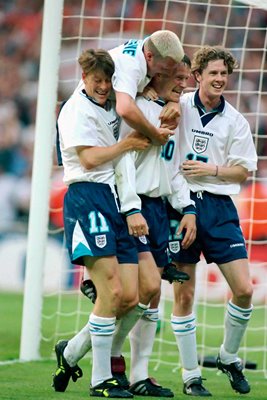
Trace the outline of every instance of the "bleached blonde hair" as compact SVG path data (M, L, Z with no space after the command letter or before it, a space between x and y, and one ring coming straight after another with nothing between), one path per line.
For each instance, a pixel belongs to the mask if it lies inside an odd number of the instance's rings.
M155 57L164 58L168 57L172 58L176 62L181 62L184 55L184 51L182 45L178 36L173 32L169 30L158 30L150 35L147 41L147 48L153 53Z

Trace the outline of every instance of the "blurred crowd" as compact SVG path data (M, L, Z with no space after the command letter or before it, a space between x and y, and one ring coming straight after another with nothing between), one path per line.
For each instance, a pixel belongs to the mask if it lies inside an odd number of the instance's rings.
M167 10L165 1L145 0L103 0L65 0L62 36L74 39L62 41L62 54L77 52L77 36L81 35L89 39L82 42L82 47L90 47L96 44L95 37L118 37L118 32L135 33L137 38L141 31L144 35L161 28L174 30L181 38L185 46L185 50L190 57L197 46L206 43L213 44L224 43L226 47L233 49L236 56L240 61L243 72L237 74L231 84L229 100L243 112L249 120L254 137L259 157L259 170L256 176L263 181L267 174L267 94L267 60L263 59L266 37L267 11L254 10L250 18L251 31L246 31L247 11L241 8L233 9L229 16L227 7L223 7L229 0L213 0L209 3L222 5L220 12L211 6L208 23L211 28L205 29L206 1L198 2L190 1L190 7L186 7L186 2L169 1ZM33 148L34 141L35 119L38 85L43 6L44 0L0 0L0 194L0 236L8 232L19 231L26 232L29 212ZM237 31L228 30L226 38L224 27L227 19L229 26L245 26ZM247 49L253 49L241 57L240 48L244 47L244 42ZM82 13L88 16L81 25L78 16ZM59 98L68 95L62 87ZM241 97L237 94L240 88L245 91ZM109 49L111 41L107 41L103 46ZM163 15L169 22L163 25L162 20ZM62 199L56 197L56 208ZM61 70L62 83L66 77ZM145 21L142 17L146 6ZM265 70L263 74L258 73L260 69ZM55 225L63 223L61 218ZM185 14L187 23L183 24ZM55 197L52 192L53 202ZM58 187L54 194L58 192Z

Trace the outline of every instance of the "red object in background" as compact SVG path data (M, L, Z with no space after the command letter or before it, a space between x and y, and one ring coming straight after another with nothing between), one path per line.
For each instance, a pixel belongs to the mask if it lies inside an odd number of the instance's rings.
M259 182L254 183L256 184L251 184L243 189L240 194L238 201L238 209L242 228L244 236L246 240L262 240L267 239L267 186Z
M50 221L55 227L59 228L63 228L64 223L63 216L63 203L65 194L67 190L67 187L60 185L60 187L58 183L55 183L52 188L50 198Z

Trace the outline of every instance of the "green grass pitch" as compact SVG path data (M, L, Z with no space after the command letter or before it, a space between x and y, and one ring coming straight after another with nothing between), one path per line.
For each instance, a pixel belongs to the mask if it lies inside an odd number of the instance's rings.
M79 363L83 370L85 376L76 383L71 382L68 389L65 393L56 393L51 386L52 376L57 363L52 358L52 343L42 343L41 350L43 361L22 363L18 361L20 340L22 305L22 294L0 293L0 313L1 317L0 332L0 399L17 400L25 399L43 400L48 398L52 400L56 399L73 400L89 397L88 390L90 379L91 362L89 356ZM202 376L208 380L204 383L212 393L214 398L219 400L226 399L236 399L241 397L253 400L267 400L267 380L262 372L247 370L246 375L250 382L252 389L248 395L239 395L232 390L225 374L219 374L215 368L203 368ZM150 374L156 378L162 385L172 388L175 394L175 399L187 398L182 392L180 370L173 371L173 366L161 364L155 371L155 362L151 361L150 366ZM175 364L178 360L177 350L170 350L166 344L161 350L168 361ZM207 340L215 346L221 341L221 332L210 332L206 329ZM55 299L51 298L44 302L44 311L55 310L56 304ZM248 345L255 346L262 340L258 333L250 334ZM251 356L261 367L264 362L264 353ZM54 323L51 319L45 328L47 336L54 330ZM254 313L254 323L256 327L263 320L260 314ZM64 301L67 311L74 302L71 296ZM157 357L159 342L155 342L153 359ZM165 323L164 330L164 337L172 333ZM84 298L84 310L89 306ZM125 350L127 355L129 350L127 343ZM143 397L135 396L141 400ZM65 326L68 330L68 322Z

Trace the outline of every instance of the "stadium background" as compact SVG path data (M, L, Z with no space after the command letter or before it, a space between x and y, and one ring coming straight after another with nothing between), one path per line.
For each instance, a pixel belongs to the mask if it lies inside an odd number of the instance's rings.
M27 233L30 199L32 163L38 83L40 48L42 25L43 0L0 0L0 194L0 290L12 290L21 291L23 287ZM258 130L257 151L260 158L258 171L256 177L260 179L255 186L254 198L260 199L254 204L253 225L249 221L250 215L250 201L243 200L251 197L252 189L250 181L245 185L236 201L240 214L245 235L254 243L251 247L251 262L255 264L253 278L255 283L266 282L267 272L267 209L265 201L267 197L267 119L262 118ZM49 256L46 261L45 288L52 291L55 275L51 260L61 257L62 237L62 216L60 210L64 191L61 187L62 171L55 167L52 178L51 205L49 236ZM116 37L120 27L120 20L115 16L120 15L122 0L106 0L107 14L111 18L106 20L102 34L109 37L108 46L112 48L112 37ZM86 3L84 14L95 17L85 21L83 29L87 36L92 38L99 36L101 7L102 1L92 0ZM125 35L136 35L140 28L140 18L142 14L144 0L127 1L125 16L132 17L124 23ZM161 28L161 22L157 22L162 16L162 9L156 1L148 1L146 17L152 19L145 22L144 32L148 33ZM70 18L64 22L63 31L65 37L78 35L78 27L77 20ZM255 112L255 99L248 95L242 97L239 107L241 112L251 113ZM64 15L69 16L80 12L80 0L65 0ZM246 72L243 77L247 90L257 91L258 77L252 72ZM251 47L260 47L264 41L264 32L259 30L250 35L248 42ZM253 15L255 26L266 28L267 20L267 11L258 10ZM73 77L74 64L65 64L60 71L60 83ZM75 54L76 49L74 41L62 42L62 58ZM67 98L76 83L70 80L70 85L59 83L59 99ZM229 36L227 47L238 48L242 42L242 31ZM256 51L247 62L250 70L258 70L261 56ZM190 17L192 22L202 20L203 9L200 5ZM209 44L213 44L219 38L211 28L207 35ZM212 281L221 279L216 268L210 271L208 279ZM232 15L238 27L243 17L240 11ZM217 14L214 24L223 25L223 15ZM199 33L197 29L189 31L196 43ZM263 77L263 92L267 91L267 73ZM264 301L266 294L257 292L257 300ZM267 109L266 97L262 96L262 108ZM235 95L230 93L227 97L235 104ZM70 286L78 283L67 279L65 284ZM92 40L87 43L88 47L96 45L96 41ZM187 48L188 55L192 55L194 48ZM250 121L253 130L254 120ZM235 84L234 79L229 85ZM260 270L256 269L259 262ZM107 48L107 43L102 44Z

